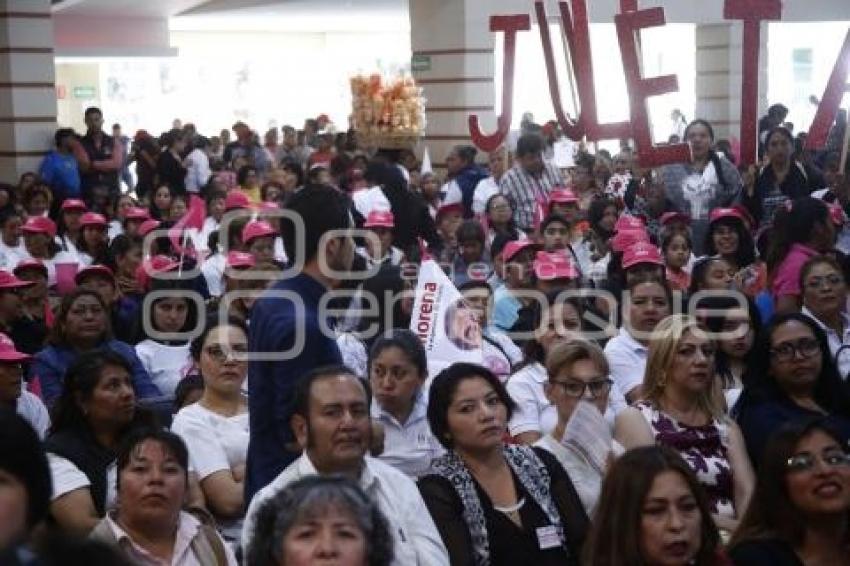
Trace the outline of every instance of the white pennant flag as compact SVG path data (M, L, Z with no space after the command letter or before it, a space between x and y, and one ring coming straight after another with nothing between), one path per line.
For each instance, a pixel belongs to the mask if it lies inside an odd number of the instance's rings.
M432 163L429 150L427 146L425 146L420 173L423 175L427 173L433 173Z

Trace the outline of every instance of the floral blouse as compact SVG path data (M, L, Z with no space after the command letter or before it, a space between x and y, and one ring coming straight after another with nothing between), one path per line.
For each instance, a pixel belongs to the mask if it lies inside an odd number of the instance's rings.
M725 424L716 419L704 426L691 426L682 424L644 400L635 405L649 424L657 444L668 446L678 451L694 472L706 492L712 513L717 515L731 518L735 518L733 477L728 455L728 430Z

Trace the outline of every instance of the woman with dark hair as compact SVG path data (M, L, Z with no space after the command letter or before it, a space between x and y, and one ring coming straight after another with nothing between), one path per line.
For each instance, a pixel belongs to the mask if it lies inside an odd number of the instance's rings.
M344 477L315 476L305 477L291 484L260 507L257 512L257 527L250 547L246 549L246 564L253 566L271 566L309 564L321 562L330 554L338 559L338 564L346 566L389 566L393 559L393 543L389 524L374 501L353 481Z
M767 256L768 285L776 303L775 313L799 312L801 302L800 271L804 263L813 256L832 252L835 241L835 230L828 207L820 200L808 196L796 200L778 210L774 219L771 241Z
M161 429L143 428L126 435L117 454L116 477L117 507L100 520L91 533L90 538L116 548L127 559L135 563L174 564L198 564L214 566L236 566L237 562L230 548L224 542L213 526L205 524L182 508L190 493L189 456L185 445L177 435Z
M752 186L747 186L742 195L742 202L761 226L771 226L775 214L787 201L809 196L812 191L823 188L814 181L824 178L820 173L809 166L793 159L794 141L791 132L783 126L778 126L771 129L767 134L764 142L769 162L760 171Z
M136 407L136 398L130 376L130 366L122 356L107 350L83 354L69 367L65 377L65 388L54 406L52 427L45 446L49 456L53 487L50 509L53 518L63 530L86 535L115 502L115 455L120 442L133 427L151 422L151 415Z
M172 205L176 192L168 184L160 184L153 193L149 206L150 215L152 219L165 221L170 219Z
M262 202L261 195L261 190L258 172L255 167L248 165L243 165L237 172L237 181L240 189L249 199L252 204L258 205Z
M209 319L201 334L191 342L191 356L203 380L203 388L199 401L181 409L174 418L171 429L183 439L186 444L206 502L226 539L236 541L240 536L245 508L244 495L244 480L249 438L249 417L247 399L242 390L247 377L248 363L245 357L248 351L247 328L239 319L214 317Z
M377 338L371 349L368 362L368 377L374 399L371 406L372 420L383 427L383 452L377 457L414 479L429 472L432 459L445 452L431 433L427 419L427 398L423 386L428 376L427 360L422 342L412 331L396 329L391 334Z
M49 187L40 183L34 185L23 191L22 205L28 217L47 217L53 200L52 193Z
M0 408L0 452L3 456L0 460L0 563L6 565L31 564L25 560L29 554L27 547L28 540L34 528L48 516L52 484L46 456L39 437L27 421L13 411Z
M677 210L688 213L692 220L692 235L695 246L694 254L698 256L704 254L702 247L708 228L710 210L717 208L730 206L741 192L742 182L736 167L711 148L714 142L714 132L710 122L699 119L690 123L685 130L684 135L685 140L690 146L692 158L690 163L669 165L664 167L663 172L664 183L667 188L667 196Z
M808 316L799 312L776 316L768 325L756 346L754 361L744 375L744 391L733 411L744 435L751 460L757 468L769 436L783 423L811 416L826 416L846 442L850 437L850 393L847 386L839 377L822 329Z
M835 361L840 377L845 380L850 376L850 319L846 312L846 306L848 289L844 273L837 261L830 256L823 255L814 257L805 263L801 269L802 313L811 317L822 329L826 335L831 355Z
M630 450L614 462L605 479L595 517L584 554L584 564L592 566L659 565L676 566L723 566L729 562L723 557L720 536L711 516L708 501L691 468L674 450L663 446L649 446Z
M157 172L160 185L168 185L176 194L183 194L186 190L185 179L188 171L183 154L186 149L188 140L181 130L173 129L163 135L161 141L164 149L157 159Z
M485 204L484 212L487 230L487 237L486 241L488 246L491 246L496 236L500 235L504 235L513 240L518 240L523 239L527 236L516 226L514 219L514 211L511 202L504 195L497 193L489 198Z
M704 248L705 253L710 256L718 256L725 260L736 274L747 268L755 270L752 274L748 274L748 278L752 280L744 290L750 296L757 294L765 284L766 275L763 264L756 264L756 252L754 240L748 226L748 222L743 212L736 208L716 209L711 212L709 227Z
M588 526L588 520L572 482L554 456L542 449L503 443L504 431L514 409L514 402L497 377L483 367L466 363L455 363L435 377L429 392L428 419L433 435L447 448L447 453L432 463L432 473L419 480L419 488L448 551L452 564L490 564L494 566L532 564L536 566L577 565Z
M692 296L701 291L722 291L729 290L734 279L735 271L732 265L725 259L719 256L703 256L695 261L691 270L691 279L687 295Z
M77 255L80 267L83 268L93 264L103 264L107 262L108 240L107 234L108 224L106 219L102 214L87 212L81 216L80 223L81 229L81 233L77 243Z
M56 242L60 247L61 250L73 254L77 254L77 245L82 234L81 217L88 210L85 204L82 200L76 199L67 199L61 205L58 217L57 224Z
M31 258L41 261L48 270L48 286L53 288L56 284L56 268L54 260L59 256L61 250L55 240L56 232L56 224L48 218L42 217L29 217L21 229L23 234L24 244L27 255Z
M486 171L475 163L475 158L477 154L477 149L468 145L458 145L451 149L446 159L448 181L441 190L444 195L442 205L460 203L463 207L463 218L470 219L474 217L473 200L475 190L479 182L489 176Z
M744 566L846 565L850 540L850 458L845 437L823 419L813 418L787 423L772 436L765 449L752 500L739 528L731 540L729 553L734 563Z
M618 216L618 209L615 201L607 198L597 198L592 201L587 214L590 228L580 243L574 249L580 265L581 271L587 279L598 283L606 279L608 261L610 260L610 247L609 240L614 236L614 229Z
M125 343L112 338L111 327L105 304L97 292L84 289L77 289L63 297L53 326L48 337L48 345L35 355L32 372L39 380L43 398L46 405L51 406L61 394L64 388L65 371L83 353L98 350L110 350L121 356L131 369L132 384L138 399L156 398L161 395L159 389L153 384L149 375L145 370L132 347Z

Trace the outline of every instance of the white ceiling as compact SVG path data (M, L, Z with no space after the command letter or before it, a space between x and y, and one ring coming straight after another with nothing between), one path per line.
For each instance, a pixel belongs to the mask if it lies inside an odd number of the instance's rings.
M64 0L56 2L55 0L52 8L54 15L61 15L95 17L116 17L114 16L156 18L171 17L209 2L209 0ZM238 1L232 3L240 5Z

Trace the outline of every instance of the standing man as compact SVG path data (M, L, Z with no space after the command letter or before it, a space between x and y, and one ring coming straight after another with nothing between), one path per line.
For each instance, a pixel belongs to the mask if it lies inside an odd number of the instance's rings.
M500 190L514 205L514 219L517 227L528 233L534 230L534 218L539 206L546 207L552 187L565 185L561 173L553 164L545 161L543 155L545 143L542 137L534 132L521 135L517 142L516 155L516 163L503 177L500 182Z
M236 135L236 140L228 144L225 148L223 156L223 161L237 171L240 165L249 165L256 169L261 178L264 178L271 165L271 161L268 158L266 150L259 144L249 126L243 122L239 121L233 125L233 130Z
M120 172L120 178L127 186L127 191L132 192L134 188L133 178L129 170L129 153L130 141L129 137L122 134L121 126L118 122L112 125L113 139L120 142L122 146L122 166Z
M283 139L283 143L278 149L277 155L275 157L278 164L286 162L296 163L303 168L305 167L313 149L306 145L299 145L298 140L298 136L295 128L289 125L282 126Z
M72 128L62 128L57 130L54 137L56 147L47 154L40 167L39 174L43 182L51 188L53 195L53 202L58 205L65 199L80 198L81 183L78 163L74 153L80 149L76 134Z
M353 227L347 197L330 186L317 186L294 194L287 207L300 222L295 222L289 216L281 219L281 232L287 257L297 266L300 260L304 266L298 275L278 282L255 303L250 328L249 349L253 356L288 355L289 359L277 361L251 360L249 368L249 387L250 441L248 451L245 501L250 501L255 493L274 480L282 470L299 456L290 425L293 409L293 387L299 378L315 367L343 363L334 337L328 330L327 318L320 308L324 294L339 284L340 274L350 270L354 254L354 242L349 234L325 236L330 230L346 230ZM279 296L287 292L292 296Z
M96 107L89 107L84 114L87 131L81 142L84 151L78 155L81 178L81 188L84 199L90 203L92 196L92 189L96 186L107 186L111 197L120 194L119 173L124 163L124 153L121 142L103 132L103 118L102 111Z

